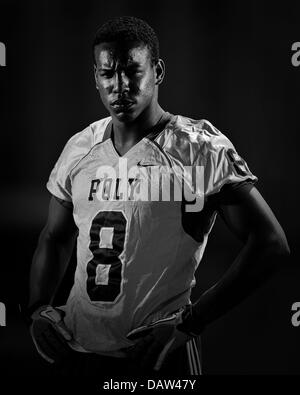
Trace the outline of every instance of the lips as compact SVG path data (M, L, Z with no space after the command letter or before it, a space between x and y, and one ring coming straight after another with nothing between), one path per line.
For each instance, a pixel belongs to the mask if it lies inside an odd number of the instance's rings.
M114 101L111 105L115 110L120 111L124 111L129 109L134 103L133 101L124 99L121 99Z
M112 101L112 106L127 106L133 104L133 101L124 99L119 99L117 100L113 102Z

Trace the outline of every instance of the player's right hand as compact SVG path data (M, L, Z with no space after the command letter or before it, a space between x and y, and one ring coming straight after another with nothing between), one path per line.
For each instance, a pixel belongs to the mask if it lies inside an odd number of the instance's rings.
M63 321L64 312L49 305L45 305L38 308L31 316L32 320L30 331L34 344L38 352L44 359L50 363L58 362L69 355L71 354L71 349L67 343L72 340L72 337Z

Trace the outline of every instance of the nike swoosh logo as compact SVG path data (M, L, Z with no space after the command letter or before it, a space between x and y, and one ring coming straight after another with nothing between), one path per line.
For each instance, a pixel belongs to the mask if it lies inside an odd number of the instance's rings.
M139 161L137 164L137 166L143 167L158 166L158 164L156 163L147 162Z

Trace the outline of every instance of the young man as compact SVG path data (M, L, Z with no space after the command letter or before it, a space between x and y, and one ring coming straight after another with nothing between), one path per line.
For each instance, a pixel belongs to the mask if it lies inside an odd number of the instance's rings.
M241 301L269 276L290 251L283 231L267 204L254 186L257 179L251 172L230 141L207 120L198 121L179 115L175 116L163 110L158 103L158 89L164 77L165 67L159 56L158 40L152 28L143 21L132 17L121 17L108 21L97 32L93 47L95 80L100 97L110 116L95 122L69 140L51 174L47 186L52 195L47 223L41 234L31 269L30 302L29 309L32 320L31 331L35 345L43 357L58 366L68 374L135 374L200 374L199 335L204 327ZM217 213L221 215L228 227L245 244L229 269L218 283L206 291L194 305L190 304L191 289L195 285L194 274L202 256ZM77 265L74 283L65 307L55 308L51 305L56 288L62 277L77 236Z

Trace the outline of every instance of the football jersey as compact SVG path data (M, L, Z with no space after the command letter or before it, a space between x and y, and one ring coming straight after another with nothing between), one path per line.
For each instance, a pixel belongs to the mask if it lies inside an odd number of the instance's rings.
M195 284L195 271L201 259L207 242L207 238L216 218L216 209L211 203L211 197L218 196L224 185L237 185L242 182L254 182L258 179L251 173L246 163L238 154L229 139L206 120L194 120L183 116L167 114L169 118L163 129L149 134L143 138L121 157L117 152L111 139L112 119L108 117L93 123L81 132L74 135L67 143L50 176L47 187L54 196L73 203L73 216L79 231L77 241L77 265L74 278L74 283L64 309L66 313L65 322L74 337L73 348L83 351L122 356L120 350L134 344L126 338L126 334L133 329L166 317L189 303L192 288ZM193 199L187 199L183 192L185 183ZM163 177L169 182L162 182Z

